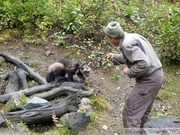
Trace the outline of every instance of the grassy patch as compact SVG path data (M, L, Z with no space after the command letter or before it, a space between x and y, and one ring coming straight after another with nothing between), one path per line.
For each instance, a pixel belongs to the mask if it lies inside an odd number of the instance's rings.
M109 102L105 99L104 98L103 96L99 95L93 95L90 99L91 104L95 110L100 111L106 110L110 111L111 110L111 106Z
M156 98L157 100L158 98L158 102L160 101L159 105L160 104L166 108L167 108L167 111L162 111L164 110L160 107L162 109L158 109L158 111L152 110L152 115L154 118L165 117L169 116L176 117L180 117L179 113L176 113L180 111L179 105L180 101L179 96L180 98L180 73L179 65L165 65L164 68L164 74L165 76L164 83Z

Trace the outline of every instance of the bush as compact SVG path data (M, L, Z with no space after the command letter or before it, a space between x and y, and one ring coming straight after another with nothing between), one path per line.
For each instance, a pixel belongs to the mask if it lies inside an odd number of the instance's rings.
M158 25L157 30L156 28L157 34L156 43L158 46L158 48L162 58L167 62L173 61L176 60L180 61L180 42L179 44L180 38L180 34L179 36L180 28L180 10L174 6L172 5L166 4L168 5L164 5L163 8L159 7L162 9L161 12L162 17L161 15L159 18L154 19L154 23L156 22Z
M126 22L130 27L127 29L131 32L136 32L145 36L153 45L157 50L161 57L164 62L168 62L168 63L172 61L175 62L180 62L180 42L179 44L180 37L179 33L180 29L180 10L178 6L178 5L171 4L167 3L160 3L154 6L152 4L150 8L146 6L139 6L138 2L134 3L136 4L132 3L124 7L123 16L126 17Z
M7 28L11 28L26 29L36 27L44 31L47 31L49 27L50 26L55 22L54 17L52 11L51 2L50 4L49 0L5 0L0 2L1 6L0 7L0 21L1 25L0 26L0 30L6 29Z
M146 20L147 22L144 27L148 28L149 30L148 32L152 34L150 38L152 40L153 38L153 43L164 61L164 62L179 61L180 61L180 42L179 44L180 37L179 33L180 29L180 9L175 5L166 3L164 4L160 4L151 8L147 15L148 18Z
M166 62L175 61L180 61L180 46L179 41L180 37L178 32L180 31L180 13L179 4L160 3L153 5L153 3L146 1L142 4L142 0L129 0L131 1L124 0L120 1L116 0L108 1L110 0L101 0L103 1L95 0L66 0L68 1L60 0L5 0L0 2L0 30L3 30L7 28L16 28L20 30L23 29L24 34L32 32L32 28L39 31L33 33L41 35L43 31L46 35L51 27L57 27L57 31L61 33L69 34L70 32L74 36L82 40L90 38L99 42L104 38L102 27L112 20L115 20L120 22L124 30L128 32L135 32L145 36L153 45L157 49L161 56Z
M97 30L102 28L100 27L105 24L108 20L107 21L107 16L112 15L110 14L114 11L110 9L110 1L108 0L98 1L100 0L74 0L72 1L62 1L61 5L64 5L58 7L60 12L59 17L59 19L62 25L62 27L64 31L73 33L78 37L87 37L85 38L91 37L91 38L100 32Z

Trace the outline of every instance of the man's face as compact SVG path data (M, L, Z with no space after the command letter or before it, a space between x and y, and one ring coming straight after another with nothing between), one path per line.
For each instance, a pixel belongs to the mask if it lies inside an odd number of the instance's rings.
M120 42L120 38L111 38L107 36L106 37L113 45L118 46Z

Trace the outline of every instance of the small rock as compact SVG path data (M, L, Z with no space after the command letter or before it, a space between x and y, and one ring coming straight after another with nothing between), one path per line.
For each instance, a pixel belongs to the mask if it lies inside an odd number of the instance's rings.
M79 112L86 111L86 113L87 113L92 111L92 107L90 103L90 100L87 98L83 98L82 97L81 102L79 105L79 111L78 109Z
M51 50L47 50L45 53L45 54L47 57L53 52Z
M37 97L33 97L33 98L29 100L30 101L21 108L24 109L31 109L44 106L46 105L50 105L50 104L47 100Z
M180 123L180 119L178 118L172 118L168 117L170 118L166 117L168 118L159 118L153 119L145 123L144 128L145 131L147 135L152 135L149 129L152 128L150 129L155 130L156 133L160 133L161 131L165 132L169 132L169 129L171 132L171 129L180 129L180 125L177 123Z
M108 126L106 125L104 125L103 128L104 130L108 130Z
M77 112L70 112L72 113L67 113L63 116L61 117L61 121L65 122L67 127L76 131L83 131L90 121L90 115L85 113Z

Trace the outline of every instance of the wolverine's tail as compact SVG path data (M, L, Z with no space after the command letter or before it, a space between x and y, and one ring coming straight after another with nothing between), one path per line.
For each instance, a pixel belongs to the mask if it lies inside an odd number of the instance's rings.
M53 72L49 72L46 77L46 81L49 83L55 80L55 76Z

